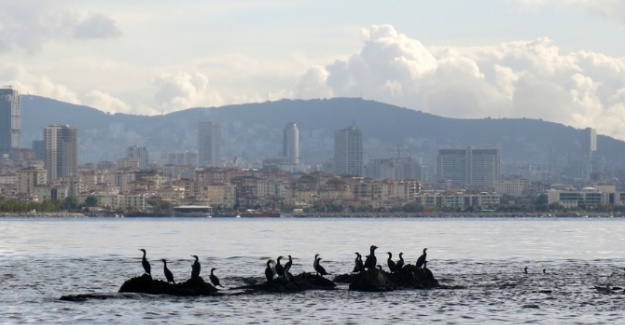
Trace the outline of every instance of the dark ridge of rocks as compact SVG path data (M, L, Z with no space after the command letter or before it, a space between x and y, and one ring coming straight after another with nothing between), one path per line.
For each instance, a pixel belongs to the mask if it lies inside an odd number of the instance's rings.
M292 277L288 281L284 278L275 278L272 282L267 282L242 286L230 289L231 290L246 290L252 292L258 291L262 292L278 293L299 292L309 290L331 290L335 289L336 285L334 282L319 275L304 272L298 275Z
M194 279L190 279L182 283L171 284L161 280L153 280L150 275L145 274L141 276L133 278L124 282L119 290L120 293L129 292L137 293L160 294L166 294L180 296L196 296L213 295L217 293L218 289L207 283L200 277Z
M112 294L102 293L91 293L87 294L81 294L65 295L58 299L63 301L82 302L89 300L101 300L110 299L131 298L135 298L137 294L131 293L122 294L116 293Z
M340 282L350 282L349 289L355 291L391 291L397 289L428 289L441 287L431 272L428 268L417 268L413 265L408 265L394 273L390 273L383 270L375 269L360 273L354 274L345 274L337 277Z

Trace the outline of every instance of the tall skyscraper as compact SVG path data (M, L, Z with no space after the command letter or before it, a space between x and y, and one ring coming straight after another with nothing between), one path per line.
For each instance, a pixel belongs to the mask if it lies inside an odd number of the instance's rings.
M597 140L596 129L590 128L585 129L581 130L581 135L580 142L581 152L580 156L581 160L581 171L582 177L584 181L589 181L593 172L593 154L597 149Z
M220 166L220 127L218 123L212 122L199 122L198 129L198 165L201 166Z
M16 90L9 88L0 89L0 156L3 154L10 154L12 149L16 149L20 147L20 132L21 127L20 112L20 104L19 95Z
M68 125L50 125L44 129L44 133L45 153L44 164L47 171L49 182L61 177L72 176L76 176L78 171L78 144L77 129L73 128Z
M438 180L442 182L450 182L452 186L459 187L486 188L494 188L500 175L500 158L498 149L474 149L469 147L466 149L440 149L437 159L437 172Z
M139 162L139 169L142 169L147 168L149 159L148 158L148 151L146 147L144 146L140 146L136 145L134 146L128 147L127 150L126 157L129 158L133 158L138 160Z
M299 146L299 129L295 123L292 122L287 124L284 130L283 137L283 157L287 158L289 162L295 165L299 164L300 157Z
M334 166L336 175L348 175L363 176L363 136L360 129L353 125L335 132Z

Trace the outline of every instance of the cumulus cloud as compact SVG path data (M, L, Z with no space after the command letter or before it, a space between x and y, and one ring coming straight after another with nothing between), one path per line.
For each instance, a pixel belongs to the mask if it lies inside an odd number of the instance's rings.
M209 102L220 102L218 93L208 92L208 80L207 76L199 72L189 73L182 71L174 73L164 73L152 81L156 87L156 92L154 98L160 107L164 110L168 112L180 109L184 109L205 104Z
M317 90L327 96L360 96L445 116L463 118L503 117L522 117L537 118L564 123L578 128L595 127L601 133L625 139L625 131L617 127L625 122L624 106L625 92L625 58L617 58L584 51L564 53L550 40L545 38L509 42L493 46L479 47L426 47L418 41L399 33L390 25L368 27L363 32L363 48L357 53L322 67L311 68L302 78L298 87L312 94Z
M121 32L116 26L113 20L101 14L96 13L88 14L82 14L70 11L68 1L9 0L4 0L0 12L0 51L8 51L20 48L32 53L38 52L47 41L62 39L87 39L110 38L120 36Z
M85 94L83 101L84 104L91 107L96 108L102 111L113 113L131 113L131 107L124 102L120 99L113 96L103 91L99 90L91 90Z

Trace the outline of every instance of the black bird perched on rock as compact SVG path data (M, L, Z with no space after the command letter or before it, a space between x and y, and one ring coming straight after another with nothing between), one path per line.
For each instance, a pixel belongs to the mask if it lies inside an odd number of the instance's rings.
M284 275L287 279L288 281L290 273L289 272L292 265L292 259L291 255L288 255L289 261L285 263L284 268Z
M269 259L266 264L267 266L265 270L265 276L267 280L267 282L272 282L273 280L274 272L271 266L271 265L273 262L273 260Z
M403 267L404 265L403 252L400 252L399 255L399 260L396 264L395 269L396 271L400 271Z
M216 268L212 268L211 271L210 275L209 277L211 282L215 287L219 286L223 288L223 287L220 283L219 279L218 278L215 274L214 276L214 270L216 270Z
M318 275L325 276L323 275L328 275L331 273L327 273L324 267L320 265L321 256L320 258L318 253L317 255L316 253L314 264L313 263L314 268Z
M279 256L277 259L277 261L275 267L276 274L280 277L284 277L284 267L281 263L282 256Z
M145 273L146 273L151 276L151 267L149 262L147 261L146 256L146 250L144 249L138 249L143 252L142 263Z
M388 255L387 264L389 268L389 271L392 273L396 271L396 264L392 259L392 254L391 252L387 252Z
M196 259L192 265L192 267L191 278L194 279L198 278L201 270L201 266L199 262L199 259L197 255L190 255Z
M370 248L370 253L366 258L365 263L364 261L364 266L367 270L371 270L375 268L377 264L377 259L375 255L375 249L379 248L378 247L374 245L371 245Z
M425 265L424 264L426 260L427 252L426 254L427 248L424 248L423 250L423 254L419 257L416 263L416 267L419 268L420 268Z
M360 254L357 252L355 252L356 255L355 264L354 268L352 272L363 272L365 271L364 267L364 263L363 263L361 254Z
M172 273L167 267L167 263L165 259L162 259L162 261L164 264L164 274L166 278L168 283L171 283L175 284L174 278Z

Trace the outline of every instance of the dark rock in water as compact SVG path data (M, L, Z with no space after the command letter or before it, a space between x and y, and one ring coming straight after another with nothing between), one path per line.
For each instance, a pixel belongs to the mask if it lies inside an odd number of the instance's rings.
M255 284L232 288L231 290L241 289L250 291L271 292L278 293L297 292L309 290L333 290L337 285L332 281L321 276L304 272L293 277L288 281L283 278L277 278L270 282L266 282L259 284Z
M394 273L389 273L383 270L378 269L374 269L358 274L348 275L354 279L350 282L349 289L356 291L387 291L397 289L426 289L439 287L439 283L434 277L431 271L426 268L417 268L413 265L407 265L400 270Z
M79 302L83 302L89 300L101 300L112 299L131 298L135 298L137 294L133 293L120 294L118 293L110 294L112 293L90 293L88 294L81 294L65 295L60 298L60 300L66 301Z
M344 274L338 275L332 280L336 283L350 283L354 281L358 277L360 273L352 273L350 274Z
M350 290L359 291L387 291L394 290L396 286L391 279L391 274L382 270L378 269L371 269L364 272L358 273L353 281L350 283L349 288Z
M218 289L207 283L200 277L190 279L183 283L171 284L161 280L153 280L150 275L145 274L139 277L136 277L126 281L119 290L120 293L127 292L157 294L167 294L179 296L192 296L213 295L217 293Z

